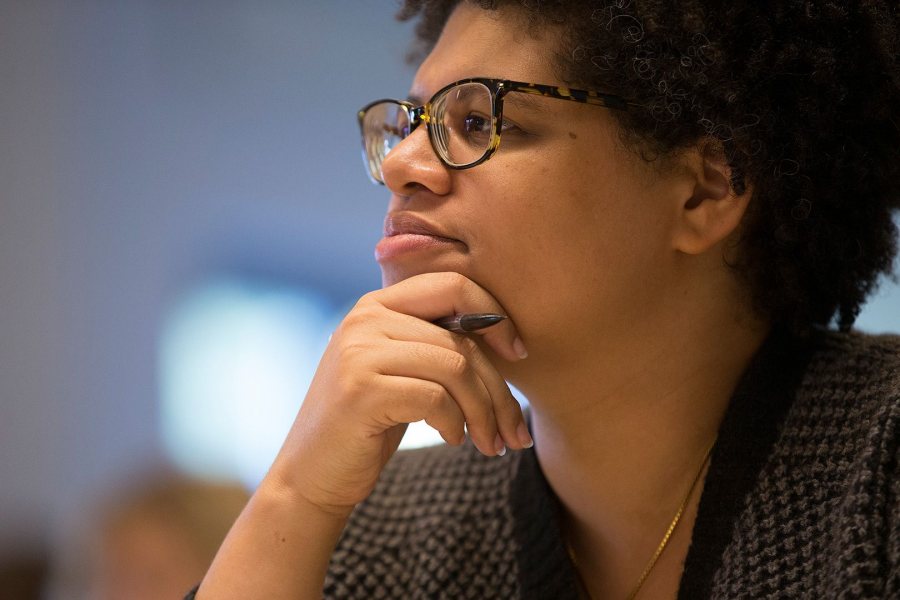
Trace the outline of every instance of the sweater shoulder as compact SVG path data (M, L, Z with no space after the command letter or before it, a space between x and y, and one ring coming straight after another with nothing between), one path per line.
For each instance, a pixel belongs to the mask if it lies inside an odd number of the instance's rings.
M842 373L833 373L838 378L843 374L883 374L887 380L893 378L894 385L900 384L900 379L896 378L900 364L900 334L868 334L857 331L845 332L828 331L822 332L810 366L826 367L831 366L841 369Z
M805 421L807 426L818 422L832 420L843 430L862 434L862 430L883 425L885 420L896 419L900 402L900 335L870 335L857 332L828 332L823 334L813 353L797 392L797 398L791 412Z
M872 469L881 472L897 459L898 447L898 429L900 425L900 337L893 335L874 336L855 332L847 333L829 332L824 334L813 352L784 423L779 447L775 451L786 464L792 464L821 483L832 482L840 488L850 482L859 482L861 470Z
M715 579L713 598L766 597L817 590L826 597L829 591L854 589L860 592L856 597L883 597L892 577L896 578L900 552L897 538L898 452L900 448L900 342L899 336L828 332L815 339L802 377L780 429L778 438L732 530L731 541Z

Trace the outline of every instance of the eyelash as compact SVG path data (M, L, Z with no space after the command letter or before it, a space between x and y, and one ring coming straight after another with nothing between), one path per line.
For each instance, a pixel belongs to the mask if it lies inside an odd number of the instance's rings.
M501 124L501 134L506 133L513 133L520 132L524 133L524 131L519 125L512 121L508 119L504 118ZM472 114L471 117L476 117L483 120L490 121L490 117L483 115Z
M503 118L501 125L501 133L506 133L506 132L514 129L524 133L523 129L515 123L510 120Z

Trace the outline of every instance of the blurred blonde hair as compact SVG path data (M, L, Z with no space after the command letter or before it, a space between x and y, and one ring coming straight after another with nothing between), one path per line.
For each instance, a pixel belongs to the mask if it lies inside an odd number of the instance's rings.
M199 479L172 472L156 472L122 488L101 504L97 520L99 534L110 533L138 521L166 523L167 527L181 534L185 542L203 563L210 563L228 531L248 500L250 493L242 486L235 483Z

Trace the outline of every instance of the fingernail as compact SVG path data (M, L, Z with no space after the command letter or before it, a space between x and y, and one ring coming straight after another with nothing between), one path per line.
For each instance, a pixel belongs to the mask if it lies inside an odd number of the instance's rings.
M529 448L533 447L534 443L533 439L530 434L524 422L519 424L517 431L517 435L521 444L525 448Z
M495 441L495 448L497 456L504 456L506 453L506 447L504 442L502 438L498 432Z
M514 351L520 359L524 359L529 355L520 337L517 336L513 343L513 347Z

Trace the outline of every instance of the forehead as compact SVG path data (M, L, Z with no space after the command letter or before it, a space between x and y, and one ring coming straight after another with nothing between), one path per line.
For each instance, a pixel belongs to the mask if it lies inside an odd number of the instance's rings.
M469 77L490 77L548 84L560 83L551 62L556 50L552 31L532 31L520 16L511 9L485 10L476 7L467 2L461 2L450 17L436 45L417 71L410 93L411 98L424 100L449 83Z

